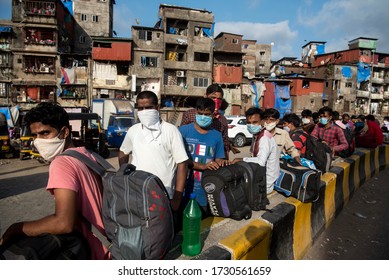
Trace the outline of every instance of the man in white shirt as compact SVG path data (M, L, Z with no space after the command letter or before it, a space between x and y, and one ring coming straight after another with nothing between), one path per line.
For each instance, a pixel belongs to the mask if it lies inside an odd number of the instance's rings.
M187 162L188 158L183 141L182 137L177 127L160 119L159 110L158 99L155 93L150 91L143 91L137 95L136 106L140 123L133 125L128 131L122 144L118 155L119 165L128 163L130 153L132 152L132 164L135 165L137 170L143 170L151 173L159 177L164 184L171 200L171 205L174 211L177 211L180 205L185 185L187 173Z
M261 166L266 167L266 174L267 192L268 194L272 192L274 188L274 182L278 179L280 171L279 157L278 152L277 144L271 133L265 129L263 129L263 112L259 108L253 107L246 111L246 115L247 125L248 131L254 136L251 148L251 157L237 158L232 163L240 161L250 162L257 163Z

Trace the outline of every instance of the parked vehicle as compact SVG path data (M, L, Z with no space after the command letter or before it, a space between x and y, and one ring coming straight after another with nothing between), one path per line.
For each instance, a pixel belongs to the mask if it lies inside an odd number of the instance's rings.
M110 153L109 149L106 143L106 137L101 127L101 119L99 115L95 113L68 113L70 123L72 127L72 138L73 142L76 147L83 146L98 153L104 158L108 158Z
M252 136L253 135L249 133L247 129L246 123L246 118L242 116L227 116L228 126L228 137L234 146L241 147L242 147L251 142Z
M102 127L105 133L108 144L111 147L119 148L123 141L128 129L135 123L134 106L130 100L116 99L93 99L92 102L92 112L97 114L101 117L102 121Z
M3 113L0 112L0 158L6 157L8 154L12 154L13 153L11 145L10 139L7 122L6 117Z

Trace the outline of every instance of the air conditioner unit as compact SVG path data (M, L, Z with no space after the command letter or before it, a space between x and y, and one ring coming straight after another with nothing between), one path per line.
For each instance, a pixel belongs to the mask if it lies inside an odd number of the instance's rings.
M185 77L185 72L183 71L176 71L176 76L179 77Z

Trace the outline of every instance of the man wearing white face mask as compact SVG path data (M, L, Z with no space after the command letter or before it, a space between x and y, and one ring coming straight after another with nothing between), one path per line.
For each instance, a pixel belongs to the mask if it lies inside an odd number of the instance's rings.
M246 112L247 128L250 133L253 134L253 138L252 145L250 150L251 154L251 157L238 158L234 159L232 163L235 163L239 161L251 162L256 163L262 166L266 167L266 173L267 195L273 191L275 182L279 176L280 168L278 150L275 140L270 132L263 128L263 111L255 107L251 107Z
M183 141L182 137L177 127L160 119L159 111L158 98L154 92L148 91L143 91L137 95L136 106L140 123L133 125L128 131L122 144L118 155L119 165L128 163L129 159L129 154L132 153L132 159L131 163L136 166L136 169L149 172L159 177L164 184L170 197L172 209L176 212L180 205L185 185L187 172L187 162L188 158Z
M105 234L101 215L102 211L102 186L101 177L89 169L84 163L70 156L58 156L64 151L70 149L75 150L93 160L96 159L83 147L74 148L71 138L71 132L68 114L61 106L51 103L41 103L36 107L30 110L26 115L24 120L35 137L34 143L39 152L44 159L50 161L49 177L47 186L47 190L55 197L55 210L53 214L35 221L23 222L12 225L3 235L0 244L9 242L13 237L22 236L35 237L45 234L67 234L73 232L81 232L88 242L92 259L109 259L108 251L100 241L90 230L91 224L102 233ZM90 224L86 225L86 219Z
M284 154L288 154L297 162L301 164L300 157L299 153L290 137L289 132L283 129L276 127L279 121L280 114L277 110L273 108L269 108L264 111L264 125L265 129L269 131L273 136L278 146L279 158Z

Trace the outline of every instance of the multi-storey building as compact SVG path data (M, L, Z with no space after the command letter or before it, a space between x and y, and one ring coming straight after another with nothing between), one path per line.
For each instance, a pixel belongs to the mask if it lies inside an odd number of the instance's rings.
M325 81L324 93L328 98L329 106L341 112L349 112L357 114L387 114L389 105L389 54L377 53L376 48L377 39L373 38L360 37L353 40L349 41L349 49L315 56L314 66L317 70L317 75L320 75Z
M113 5L115 4L115 0L83 0L71 1L61 0L72 14L77 23L75 27L75 40L74 44L77 49L83 49L89 51L92 44L92 36L101 37L113 37Z
M117 38L93 37L92 61L93 59L92 81L93 91L92 98L129 98L131 91L131 81L129 75L129 67L132 60L131 52L132 46L131 39Z
M134 55L130 69L132 83L136 85L135 90L137 92L148 90L155 92L160 99L161 96L161 88L163 81L164 73L164 69L163 67L165 58L164 53L164 33L162 29L139 26L132 26L133 54ZM185 78L183 75L175 78L179 80L178 83L185 82ZM169 102L165 98L161 103Z
M242 78L242 40L243 36L241 35L222 32L215 37L214 54L214 58L213 81L221 85L224 92L224 99L230 104L226 111L226 115L240 115L242 106L241 90Z
M4 106L10 104L12 101L11 91L10 90L12 78L12 58L11 45L13 34L13 28L9 25L0 25L0 106Z
M207 87L212 83L213 53L213 23L214 17L212 13L208 11L168 5L160 5L159 9L159 13L161 21L161 27L164 33L164 58L163 65L164 77L161 89L161 97L171 99L171 103L176 107L188 106L194 106L194 103L198 96L203 96Z
M13 68L12 91L17 97L17 102L25 108L29 108L32 103L46 101L57 101L57 76L60 68L59 53L69 53L73 51L73 32L74 22L70 14L64 6L58 1L53 0L41 1L12 1L12 18L13 28L15 35L12 43L13 61Z

